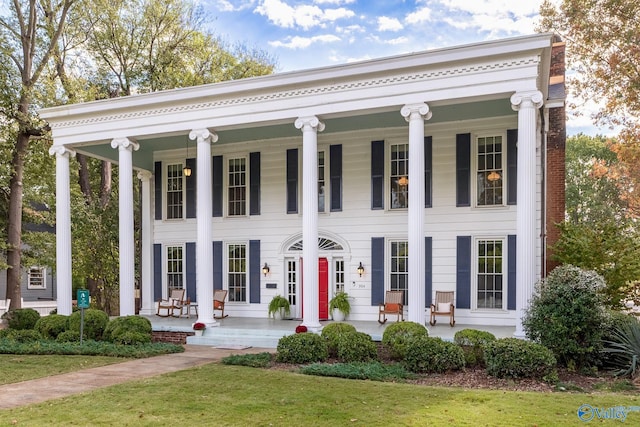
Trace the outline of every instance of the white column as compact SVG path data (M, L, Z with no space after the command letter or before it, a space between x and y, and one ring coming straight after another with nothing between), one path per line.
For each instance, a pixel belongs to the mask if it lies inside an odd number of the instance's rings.
M56 155L56 272L57 294L57 313L63 315L70 315L72 312L72 257L71 234L70 191L69 159L75 156L75 151L69 149L63 146L54 146L49 149L49 155Z
M132 151L139 149L139 144L127 138L118 138L111 141L112 148L118 149L119 159L119 255L120 269L119 273L120 301L120 316L135 315L135 251L134 228L133 183Z
M196 289L198 305L198 321L210 326L219 326L214 317L213 306L213 268L212 261L213 257L212 208L212 194L211 190L212 170L211 143L218 141L218 136L207 129L197 129L190 132L189 138L197 141L197 170L196 218L197 230L196 253Z
M518 112L517 205L516 211L517 219L516 233L517 237L516 250L516 285L517 289L516 302L516 327L515 336L523 338L525 336L522 325L522 318L532 296L537 276L536 271L536 140L537 136L536 117L537 110L543 105L541 92L537 91L515 93L511 98L512 108Z
M409 183L408 230L408 320L424 325L426 320L425 307L425 241L424 224L425 220L424 155L424 121L432 117L428 105L424 103L405 105L401 110L401 114L409 124L409 166L408 179Z
M141 275L140 279L141 297L142 303L140 313L142 315L151 315L155 313L155 302L153 296L153 269L152 254L153 240L152 236L153 232L153 221L151 205L152 200L151 181L152 173L149 171L140 171L137 176L141 183L141 211Z
M298 118L295 122L295 128L302 129L303 135L303 201L302 205L303 215L303 323L309 330L316 331L320 329L319 317L318 242L318 193L317 184L318 180L317 169L317 132L324 130L324 124L316 116Z

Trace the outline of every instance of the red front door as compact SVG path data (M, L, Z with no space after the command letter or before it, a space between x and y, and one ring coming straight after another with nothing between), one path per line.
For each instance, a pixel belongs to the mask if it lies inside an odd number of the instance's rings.
M319 258L318 263L319 281L318 279L319 293L319 319L324 320L329 319L328 300L329 287L328 285L329 281L328 262L327 258ZM302 287L302 293L300 296L301 301L303 301L304 285ZM302 257L300 260L301 268L301 272L302 273L302 267L303 263ZM301 281L304 276L301 274ZM303 310L300 316L304 315Z

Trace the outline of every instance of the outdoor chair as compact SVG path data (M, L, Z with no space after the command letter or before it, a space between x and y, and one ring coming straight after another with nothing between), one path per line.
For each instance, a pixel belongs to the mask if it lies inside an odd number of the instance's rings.
M186 302L185 299L185 289L172 289L169 299L162 299L158 301L157 311L156 315L163 317L180 317L181 314ZM166 309L166 314L161 313L161 311L165 311Z
M436 291L435 296L435 302L431 304L430 325L432 326L436 324L436 316L438 315L442 316L447 315L449 316L449 323L452 328L455 324L454 316L455 312L454 299L454 291Z
M219 319L224 318L229 316L224 314L224 309L225 301L227 294L227 290L215 290L214 293L213 300L214 318ZM215 310L221 310L221 316L215 316Z
M387 319L387 314L393 315L393 314L397 315L397 321L404 320L403 315L403 311L404 291L387 291L384 304L379 304L379 317L378 322L382 324L386 323Z
M11 299L2 299L4 300L0 300L0 316L6 313L9 309L11 301Z

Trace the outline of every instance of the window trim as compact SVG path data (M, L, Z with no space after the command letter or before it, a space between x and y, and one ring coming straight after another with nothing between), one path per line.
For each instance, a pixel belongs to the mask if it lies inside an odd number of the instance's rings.
M223 202L224 206L223 210L225 218L248 218L250 215L250 165L249 152L239 154L233 154L223 155L224 172L223 181ZM244 214L235 215L231 215L229 211L230 195L229 173L230 169L230 160L244 159L245 165L244 173L245 175L245 199L244 201L245 205Z
M479 209L496 209L508 207L507 200L508 195L507 188L508 188L507 163L507 132L505 128L501 130L490 130L474 133L472 133L471 150L471 187L472 207ZM502 137L502 163L501 167L502 173L502 203L491 205L480 205L478 202L478 185L477 181L478 171L478 142L479 138L492 137L498 137Z
M186 218L186 178L183 172L182 172L185 166L185 161L181 160L174 161L173 160L162 161L163 167L163 178L162 180L163 196L164 201L162 206L163 214L163 220L172 222L179 221L184 221ZM168 182L169 178L169 167L178 164L182 181L181 187L182 197L181 205L182 209L181 218L169 218L168 200L169 190Z
M399 140L395 141L385 141L385 175L384 206L386 211L393 212L405 212L408 210L409 200L409 195L408 184L407 187L407 206L405 207L393 208L391 202L391 158L392 146L403 145L407 146L407 179L409 173L410 147L408 141Z
M407 279L407 286L404 297L404 305L406 309L408 301L409 285L408 281L409 269L409 257L408 253L409 249L408 244L408 237L389 237L385 239L385 259L386 269L384 285L385 285L385 292L391 290L392 260L392 249L393 243L405 243L407 246L407 253L406 257L407 265L407 269L406 273Z
M471 303L472 311L486 313L504 313L508 312L507 306L508 306L508 235L479 235L472 238L472 261L471 296ZM478 295L479 253L478 246L480 241L500 241L502 244L502 308L478 308Z
M250 259L250 244L248 240L247 241L241 240L237 241L224 241L223 264L223 289L227 290L228 294L228 302L232 304L250 304L250 276L249 271ZM245 279L244 283L245 291L245 301L231 301L231 291L229 285L229 260L230 262L229 253L229 248L233 245L243 245L245 248L245 269L244 273Z
M47 290L47 268L43 266L31 266L28 271L27 278L27 289L32 290ZM31 282L32 270L39 270L41 275L41 279L42 285L33 285Z
M186 290L187 286L186 279L186 243L182 242L178 243L168 243L164 244L162 249L164 254L163 259L163 263L162 290L163 298L168 298L170 294L169 285L169 248L180 248L182 252L181 262L182 264L182 289Z

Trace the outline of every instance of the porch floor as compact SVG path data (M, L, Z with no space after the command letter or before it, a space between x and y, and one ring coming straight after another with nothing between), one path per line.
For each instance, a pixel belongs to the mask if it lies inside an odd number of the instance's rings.
M265 318L252 318L229 317L222 319L218 319L219 326L206 329L203 336L188 336L187 344L223 347L249 347L276 348L278 341L281 337L295 333L295 327L302 323L300 319L284 320ZM511 337L515 334L515 326L492 326L456 324L453 328L445 321L439 322L434 326L427 325L429 336L438 337L448 341L452 341L455 333L460 330L468 328L487 331L493 334L498 338ZM154 315L146 316L151 322L154 331L177 332L192 332L192 324L196 321L196 317L184 318L161 317ZM396 322L391 319L381 326L376 320L370 321L344 321L354 326L358 331L369 334L374 341L381 341L384 330L389 325ZM334 321L320 321L322 328Z

